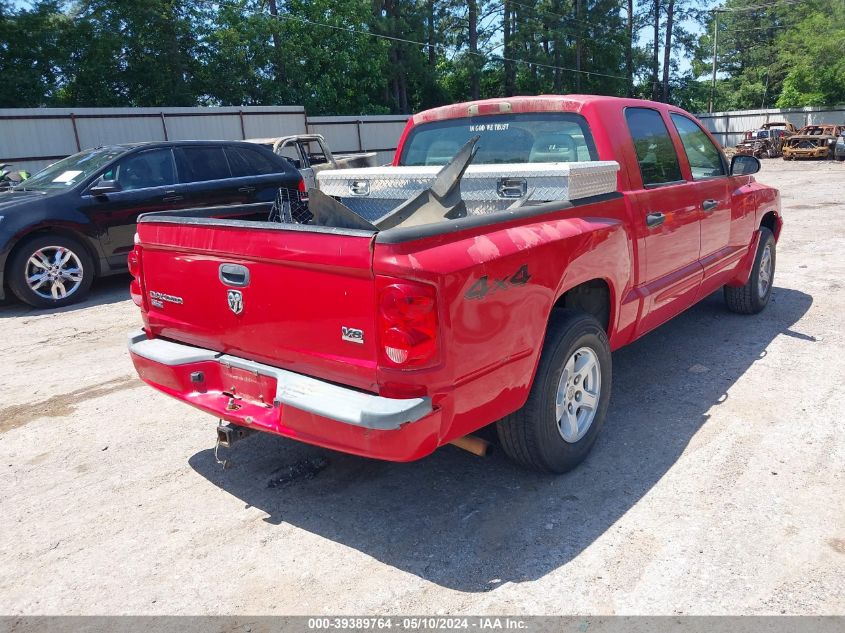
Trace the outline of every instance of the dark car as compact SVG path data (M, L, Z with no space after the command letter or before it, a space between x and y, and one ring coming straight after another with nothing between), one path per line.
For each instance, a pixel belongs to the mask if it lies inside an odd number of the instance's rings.
M281 188L296 193L301 177L289 161L267 149L250 143L189 141L116 145L86 150L55 163L8 192L0 193L0 299L6 286L21 300L36 307L59 307L83 298L95 277L126 271L128 253L133 247L136 222L141 213L183 208L274 202Z
M837 140L835 147L834 154L834 158L838 161L845 161L845 130L843 130Z

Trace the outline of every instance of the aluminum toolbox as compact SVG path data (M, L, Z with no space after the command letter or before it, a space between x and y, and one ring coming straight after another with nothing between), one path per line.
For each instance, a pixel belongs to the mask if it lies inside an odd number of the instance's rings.
M618 163L614 161L593 161L588 162L495 164L469 165L461 181L461 193L469 214L482 214L504 210L529 192L531 202L538 202L577 199L616 191ZM337 198L356 213L369 220L378 219L420 191L430 186L441 167L437 166L401 167L386 166L380 167L321 171L317 175L317 188L326 194Z

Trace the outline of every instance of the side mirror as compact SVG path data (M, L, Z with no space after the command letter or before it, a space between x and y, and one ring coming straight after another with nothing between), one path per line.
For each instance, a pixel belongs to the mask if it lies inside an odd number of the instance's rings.
M761 167L761 163L756 157L749 155L734 155L731 161L730 172L732 176L745 175L751 175L760 171Z
M117 180L101 180L88 190L88 193L94 196L100 196L121 191L123 189Z

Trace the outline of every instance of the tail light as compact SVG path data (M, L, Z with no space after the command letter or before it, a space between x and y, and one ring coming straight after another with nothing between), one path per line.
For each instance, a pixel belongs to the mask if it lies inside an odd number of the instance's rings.
M432 286L420 283L388 280L381 287L379 293L379 328L380 338L379 349L381 361L385 366L405 369L425 367L434 364L438 358L436 294Z
M145 310L143 286L141 278L142 270L142 251L140 245L136 245L128 254L127 261L129 272L133 278L130 284L130 296L135 304Z
M299 201L303 202L308 202L309 196L304 179L299 181L298 186Z

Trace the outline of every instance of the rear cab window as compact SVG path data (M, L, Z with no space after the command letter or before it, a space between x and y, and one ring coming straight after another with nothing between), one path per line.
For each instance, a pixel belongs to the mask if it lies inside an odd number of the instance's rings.
M644 187L646 188L673 183L684 182L677 153L667 128L659 111L648 108L631 107L625 109L625 116L636 154Z
M411 129L403 145L399 164L405 166L438 166L447 164L466 142L477 135L481 137L477 145L478 150L473 164L537 163L593 161L599 160L587 121L580 115L572 113L522 113L490 115L452 119L421 124Z

